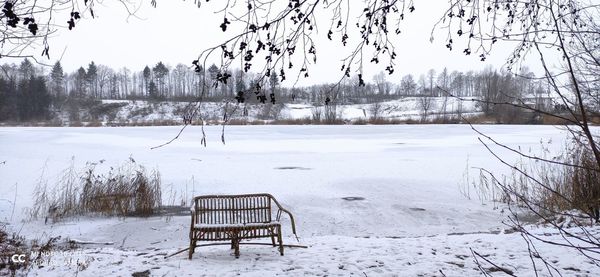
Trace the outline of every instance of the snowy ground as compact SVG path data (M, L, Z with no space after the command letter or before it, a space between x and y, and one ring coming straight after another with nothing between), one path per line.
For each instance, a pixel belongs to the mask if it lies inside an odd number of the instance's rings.
M134 272L150 270L151 275L235 275L239 273L261 276L276 275L355 275L359 276L396 275L402 276L439 275L455 276L478 275L479 271L471 255L471 248L519 275L533 275L531 262L524 242L518 233L504 234L502 207L478 199L474 190L470 192L471 200L464 195L466 169L470 166L480 166L499 172L507 172L480 144L475 133L464 125L397 125L393 126L238 126L226 128L226 146L220 143L220 127L207 127L208 147L200 146L201 133L199 128L189 128L180 139L166 147L150 150L154 146L164 143L177 133L179 127L115 128L0 128L0 221L7 223L9 229L31 238L43 239L54 236L85 241L113 242L106 246L88 246L72 252L58 253L44 268L35 268L30 274L43 276L83 275L129 275ZM25 221L25 209L31 206L33 186L41 179L53 182L74 158L76 168L82 168L86 162L105 160L104 165L119 165L130 157L149 168L159 168L163 179L163 197L166 202L199 194L269 192L295 214L301 244L310 248L288 248L283 258L272 247L242 245L240 259L236 260L227 246L200 248L191 262L184 254L162 258L188 245L189 216L138 218L78 218L45 226L44 221ZM552 150L561 149L566 132L551 126L488 126L477 127L502 142L536 152L541 141ZM540 252L566 275L594 276L600 270L575 253L540 245ZM535 231L551 239L560 239L550 230L536 227ZM284 225L284 243L295 243L288 225ZM350 196L365 197L364 201L346 201L341 198Z

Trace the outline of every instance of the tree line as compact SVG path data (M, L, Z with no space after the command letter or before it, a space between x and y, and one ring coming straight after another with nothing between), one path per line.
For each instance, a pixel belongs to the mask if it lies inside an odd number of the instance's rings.
M70 73L64 71L60 62L56 62L51 68L46 66L37 66L25 58L20 64L1 64L2 74L0 78L0 120L18 120L23 121L47 118L50 109L60 107L60 103L84 100L120 99L141 100L196 101L202 94L202 100L207 102L236 101L242 103L309 103L317 105L330 105L368 103L373 103L405 97L420 97L419 106L427 113L429 102L435 97L475 97L484 100L481 109L485 114L496 115L509 112L506 106L492 104L520 99L548 100L548 85L525 68L517 75L489 67L479 71L458 72L445 69L438 72L432 69L418 76L408 74L399 78L393 78L385 72L381 72L373 77L371 82L361 85L357 77L344 79L338 85L326 84L289 88L281 85L279 77L273 72L267 80L256 74L237 69L229 73L230 77L227 83L219 83L215 81L222 72L215 64L199 71L181 63L173 67L162 62L145 66L142 70L134 71L126 67L116 69L92 62ZM440 109L445 110L444 100Z

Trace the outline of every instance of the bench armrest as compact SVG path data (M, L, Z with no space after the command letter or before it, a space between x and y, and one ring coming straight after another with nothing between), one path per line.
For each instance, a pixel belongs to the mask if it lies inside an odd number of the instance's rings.
M282 213L287 213L290 218L291 223L292 231L298 242L299 242L299 240L296 231L295 225L295 221L293 216L291 212L290 212L284 208L282 206L274 197L271 197L271 198L276 205L277 205L278 209L276 216L276 220L279 221L280 221Z

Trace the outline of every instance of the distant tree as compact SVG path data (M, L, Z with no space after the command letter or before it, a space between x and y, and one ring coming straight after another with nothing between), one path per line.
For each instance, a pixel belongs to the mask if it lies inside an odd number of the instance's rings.
M172 90L174 95L177 96L181 97L185 96L188 92L187 76L189 72L188 68L189 67L181 63L176 65L174 70L172 72L174 78L174 82Z
M19 68L20 78L21 79L27 79L34 75L35 75L35 68L33 64L26 58L21 63Z
M114 70L104 65L98 65L97 70L97 78L98 86L99 90L98 95L100 98L104 98L108 95L107 88L110 86L107 86L110 82L111 77L114 75Z
M143 85L145 90L145 94L149 95L149 88L150 82L152 78L152 73L151 69L147 66L145 66L143 70Z
M495 106L494 102L500 100L501 97L500 92L500 76L497 71L490 67L486 67L484 71L479 74L480 82L480 86L481 94L483 102L480 103L482 107L482 111L487 115L492 116L495 114Z
M373 80L377 89L377 94L379 95L379 99L381 99L381 96L385 96L390 94L391 88L391 83L387 81L386 76L387 74L382 71L375 75L374 74Z
M276 100L276 91L279 85L279 79L276 73L274 72L273 71L270 75L269 80L270 92L269 101L273 104L275 104Z
M131 80L130 77L131 71L126 67L122 67L119 73L119 80L121 84L121 90L123 95L121 96L125 97L129 96L130 93L129 86Z
M449 89L452 94L461 97L465 95L465 78L463 72L453 71L450 76L451 81ZM454 111L458 119L462 119L463 113L463 101L454 101L455 106L453 107L453 111Z
M417 85L412 75L410 74L406 74L402 79L400 85L400 90L402 94L407 95L413 95L416 93Z
M449 96L448 93L443 93L449 91L449 76L447 68L444 68L440 74L438 75L437 82L437 87L440 88L436 94L443 97L442 99L441 106L441 119L443 123L445 123L447 119L446 115L447 111L448 99Z
M453 71L450 75L451 83L450 81L449 87L449 91L451 91L454 95L461 96L466 95L464 89L465 91L465 74L461 72L457 71Z
M152 80L151 80L148 87L148 96L152 99L156 100L161 98L159 94L158 89L154 81Z
M50 73L50 93L56 97L60 97L64 90L64 84L65 78L62 66L61 65L60 61L57 61L54 65Z
M226 97L229 98L233 96L234 94L235 87L235 83L232 79L231 81L229 81L223 86L222 91L223 92L222 97ZM232 75L232 72L228 70L227 73L228 75Z
M18 110L17 105L18 97L17 86L15 78L10 78L6 79L4 78L0 78L0 121L13 120L18 120Z
M216 79L219 72L220 71L218 67L214 64L212 64L208 69L209 77L211 81Z
M13 63L11 64L4 64L0 65L0 73L0 77L5 78L5 80L10 81L10 80L14 81L18 79L20 74L18 68L18 66Z
M435 92L434 90L436 73L434 69L430 69L427 73L428 88L428 95L431 96L436 96Z
M153 69L154 78L156 79L156 83L158 83L158 93L160 98L162 98L165 96L166 80L167 76L168 78L169 69L162 62L158 62Z
M99 98L98 93L98 70L96 65L92 60L88 66L88 68L86 72L86 83L90 93L93 98Z
M31 75L28 79L21 80L18 87L19 91L17 105L20 121L47 119L48 111L50 103L50 96L46 87L44 78L40 76L35 76Z
M118 99L119 97L119 78L118 74L114 73L114 70L111 75L109 77L109 98L112 99Z
M212 64L208 69L208 75L209 83L207 84L209 87L209 89L207 91L208 95L206 96L210 96L212 89L216 83L214 83L220 71L218 67L214 64Z
M75 81L74 96L77 97L84 97L86 93L86 81L87 75L86 70L82 67L80 67L77 71L75 75L75 78L74 83Z
M235 88L236 92L243 92L247 90L246 81L244 77L244 72L241 70L237 70L235 76L236 81L236 85Z
M201 66L199 66L196 71L195 81L194 84L196 92L196 96L200 96L201 95L203 91L207 89L206 83L205 72L204 68Z
M427 79L422 75L420 76L419 81L420 85L419 90L420 88L420 93L417 104L421 112L421 121L426 123L429 113L434 107L433 91L431 90L427 80L431 80L430 78L431 74L431 69L428 73Z
M271 93L275 93L275 91L279 85L279 79L277 73L274 72L270 74L269 80L269 84L271 92Z

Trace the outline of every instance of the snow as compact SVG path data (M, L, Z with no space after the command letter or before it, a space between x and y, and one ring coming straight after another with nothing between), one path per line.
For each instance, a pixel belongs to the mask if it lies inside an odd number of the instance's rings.
M194 228L202 229L207 228L212 228L216 229L223 228L257 228L272 227L280 224L278 223L280 222L273 221L275 222L263 223L250 223L228 224L196 224L195 223Z
M240 259L233 258L228 246L199 247L192 260L187 260L186 253L164 258L177 249L160 249L156 244L139 251L105 248L81 249L67 254L61 253L45 267L32 272L31 276L57 276L72 275L76 272L91 276L128 276L135 272L149 270L153 276L236 276L240 274L244 276L273 276L278 275L297 276L301 275L320 276L441 276L440 270L448 276L481 276L479 270L472 256L471 249L502 267L514 272L518 276L534 276L532 268L521 238L515 234L468 234L464 235L442 235L430 237L393 238L331 236L312 237L308 242L311 246L307 249L297 248L286 248L284 257L279 255L277 248L266 246L240 245ZM598 273L597 266L573 258L568 252L560 251L545 243L537 248L553 266L561 270L565 276L592 276ZM482 262L484 268L488 269L493 267ZM538 263L538 272L543 274L542 269ZM493 276L507 276L500 273Z
M473 166L488 168L498 173L508 172L478 141L478 135L465 125L424 125L354 126L230 126L225 129L226 145L220 143L221 127L207 126L208 147L200 146L201 129L192 125L180 138L166 147L150 150L176 136L180 127L92 128L0 128L0 163L1 186L0 197L0 222L6 222L9 229L29 238L43 239L53 236L83 242L114 242L114 246L86 244L76 251L57 252L51 266L34 269L28 274L42 276L72 275L79 269L83 275L129 275L134 272L150 270L151 275L179 276L193 274L223 276L241 274L254 276L277 275L399 275L403 276L432 275L464 276L479 274L470 248L520 275L532 275L532 265L523 239L516 233L504 233L502 205L479 199L474 191L465 196L465 174L476 175ZM103 160L102 167L118 166L130 158L147 168L160 170L163 183L163 201L168 204L190 201L193 195L212 194L270 193L294 215L300 243L310 248L286 248L282 258L273 247L242 245L240 259L235 259L229 246L198 248L193 260L187 261L187 253L164 258L189 244L190 215L141 218L80 217L48 225L41 221L26 221L26 208L31 207L33 187L41 180L52 184L72 162L77 169L84 169L85 163ZM562 149L567 132L555 126L486 126L475 127L501 142L535 152L541 141L552 151ZM575 253L540 244L538 250L559 268L573 268L582 272L565 271L572 274L593 275L600 273L599 269ZM297 243L291 232L289 221L284 217L282 223L284 243ZM550 229L532 227L534 231L556 240L562 239ZM517 157L491 146L508 160L515 161ZM362 197L355 201L346 201L344 197ZM62 257L69 257L69 262L60 263Z
M204 120L209 121L217 121L222 119L224 103L220 102L207 102L199 103L189 102L130 100L102 100L101 105L111 105L110 109L105 107L106 112L97 118L105 126L113 124L143 124L164 125L171 122L181 123L183 112L190 108L198 107ZM260 120L297 120L312 119L315 110L319 109L323 112L324 107L308 103L286 103L273 106L261 104L240 105L232 118L251 121ZM423 116L420 106L421 97L406 97L398 99L376 103L379 105L377 117L387 119L410 120L419 120ZM476 115L480 113L474 101L460 101L454 98L438 97L429 97L432 103L428 113L430 119L445 112L449 116L455 116L459 108L463 116ZM340 104L336 106L337 117L345 121L367 120L373 118L376 104ZM68 111L58 111L58 116L64 123L68 123L69 116ZM84 121L92 120L92 116L81 110L79 117ZM242 116L243 108L247 109L247 116ZM446 102L446 109L444 110L444 102Z

